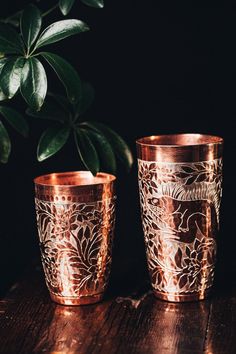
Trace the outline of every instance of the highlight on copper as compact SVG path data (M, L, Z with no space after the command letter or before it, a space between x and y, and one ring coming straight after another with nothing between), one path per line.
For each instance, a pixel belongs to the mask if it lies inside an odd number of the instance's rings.
M37 222L42 262L47 286L51 297L55 302L66 305L79 305L97 302L102 299L108 283L112 257L112 247L115 219L115 176L104 173L99 173L95 176L86 170L77 172L55 173L38 177L34 180L35 184L35 199Z
M139 190L140 194L141 212L149 271L154 294L159 298L171 301L189 301L203 299L207 296L213 284L216 254L216 241L219 228L220 206L222 191L222 161L223 139L215 136L198 134L177 134L145 137L137 140Z

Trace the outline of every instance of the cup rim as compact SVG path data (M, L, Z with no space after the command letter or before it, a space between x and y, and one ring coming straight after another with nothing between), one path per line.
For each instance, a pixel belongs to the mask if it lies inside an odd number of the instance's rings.
M70 171L68 172L58 172L46 174L38 176L33 180L36 185L38 185L50 187L69 187L67 188L76 187L85 187L104 184L108 184L116 180L116 176L113 175L108 173L102 172L98 172L95 177L90 171ZM74 183L70 184L60 183L52 183L53 177L57 181L61 176L62 180L67 178L70 177L72 178L77 176L78 179L78 174L82 181L88 179L88 183L78 183L74 184Z
M223 138L219 136L206 134L196 133L178 133L176 134L168 134L154 135L142 137L137 139L136 142L137 145L144 146L160 148L182 148L187 147L206 146L210 146L219 144L223 144ZM167 143L153 143L153 141L160 139L161 141L162 137L164 140L164 138L168 139L175 138L186 138L186 140L197 138L196 139L196 143L175 144ZM201 140L199 139L204 139L207 141L197 142L197 140Z

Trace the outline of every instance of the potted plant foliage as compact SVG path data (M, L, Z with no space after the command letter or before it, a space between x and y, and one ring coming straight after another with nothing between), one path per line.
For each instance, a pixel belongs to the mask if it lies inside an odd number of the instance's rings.
M59 8L62 16L68 15L74 4L74 0L61 0L43 14L35 4L30 4L23 10L1 21L0 26L0 98L1 102L0 109L1 116L0 121L0 162L4 163L8 161L11 151L11 141L5 123L9 123L13 128L25 137L28 135L29 129L25 115L16 111L11 103L11 99L18 94L22 96L27 105L26 113L32 117L45 119L47 126L39 140L37 151L38 161L43 161L61 150L69 139L74 139L74 145L78 152L78 156L86 168L94 174L101 170L116 174L117 158L123 163L128 171L131 167L133 159L129 148L123 139L114 130L100 122L83 120L83 115L92 103L94 96L94 90L88 82L81 82L79 75L76 70L67 60L48 49L51 44L62 41L68 37L83 33L89 30L88 25L79 19L59 19L45 27L44 20L48 14ZM54 71L56 76L65 88L65 96L59 95L50 91L50 84L47 79L47 72L50 68ZM102 0L81 0L81 2L89 6L100 8L104 5Z

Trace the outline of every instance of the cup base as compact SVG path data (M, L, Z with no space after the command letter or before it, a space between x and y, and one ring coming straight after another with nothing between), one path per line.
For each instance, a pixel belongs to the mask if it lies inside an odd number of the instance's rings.
M60 296L50 293L51 300L61 305L67 305L71 306L86 305L91 304L99 302L103 299L104 294L103 293L85 296L77 297L68 297Z
M206 299L209 295L210 294L210 290L208 289L202 292L191 294L179 294L177 293L173 294L161 292L154 290L153 291L154 295L159 299L170 302L189 302L198 301Z

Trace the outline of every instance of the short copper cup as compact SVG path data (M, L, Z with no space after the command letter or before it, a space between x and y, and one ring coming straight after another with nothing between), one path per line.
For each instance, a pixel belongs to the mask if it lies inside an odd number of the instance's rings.
M137 140L138 168L139 185L142 220L145 240L147 260L153 289L156 297L166 300L179 302L205 299L213 283L216 253L216 240L219 227L219 213L222 190L222 161L223 139L219 137L199 134L178 134L146 137Z
M110 271L112 252L112 245L115 217L115 200L114 187L115 177L105 173L98 173L95 178L89 171L54 173L35 178L36 208L37 223L40 242L41 255L46 281L52 300L60 304L69 305L78 305L94 303L101 300L106 289Z

